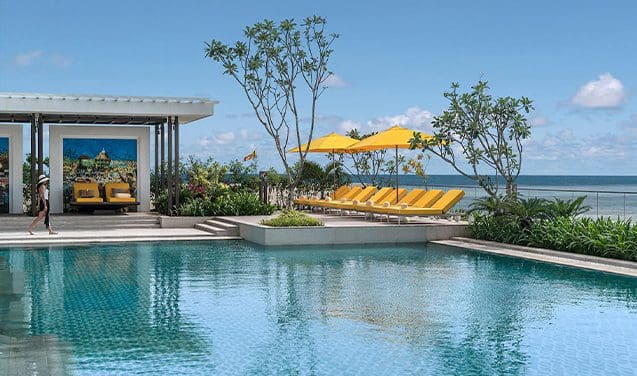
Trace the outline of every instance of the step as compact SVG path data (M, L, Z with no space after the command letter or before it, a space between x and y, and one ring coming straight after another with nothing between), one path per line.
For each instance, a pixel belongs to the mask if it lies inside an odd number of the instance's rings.
M199 223L201 224L197 224L193 227L199 230L208 232L216 235L225 234L226 230L223 228L217 227L204 223Z
M239 236L240 234L239 226L235 224L229 223L224 221L220 221L215 219L210 219L212 220L207 220L206 219L205 224L215 227L219 228L223 228L225 230L225 234L229 236Z
M203 223L208 224L212 226L221 228L226 229L236 229L239 227L235 224L216 219L209 219Z

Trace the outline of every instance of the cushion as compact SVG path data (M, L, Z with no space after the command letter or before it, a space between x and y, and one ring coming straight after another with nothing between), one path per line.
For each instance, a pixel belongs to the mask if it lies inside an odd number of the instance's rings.
M129 193L125 193L117 192L119 193L114 193L114 197L119 198L131 198L131 194Z
M130 197L130 193L128 189L120 188L112 188L111 191L111 195L114 197L118 197L117 194L129 194L129 198Z
M96 197L95 193L93 190L87 189L81 189L79 192L79 197L84 198L91 198Z

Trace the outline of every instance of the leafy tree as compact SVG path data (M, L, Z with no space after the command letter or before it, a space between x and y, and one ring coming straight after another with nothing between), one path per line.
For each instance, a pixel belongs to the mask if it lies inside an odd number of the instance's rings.
M232 77L242 88L252 107L258 120L272 138L287 175L289 191L287 204L291 206L294 190L299 181L302 168L293 170L286 153L291 138L298 145L310 142L313 134L317 104L319 98L326 88L325 83L331 73L328 68L328 63L332 53L332 45L338 35L325 33L326 19L318 16L306 17L300 26L292 19L286 19L277 24L269 19L244 28L244 41L238 41L231 46L214 39L205 45L205 55L224 67L224 73ZM302 167L306 157L307 150L299 150L298 156ZM301 116L301 108L309 112L308 116Z
M391 169L384 160L387 153L387 149L379 149L381 150L376 150L357 153L351 153L345 154L351 158L353 169L350 168L344 165L349 174L356 176L360 184L364 186L367 183L363 177L366 176L369 180L370 185L380 186L382 178L378 175ZM361 134L359 130L355 128L346 133L347 136L357 140L361 140L377 133L373 132L368 134Z
M506 183L506 196L515 196L516 190L515 181L520 174L522 163L523 140L530 138L530 127L525 116L533 109L532 101L526 97L517 98L509 97L494 98L488 94L489 87L487 81L480 81L467 93L458 94L459 84L453 83L449 92L443 94L450 102L449 107L442 115L435 117L433 122L434 134L432 138L424 138L416 133L411 141L412 149L420 148L438 156L448 163L459 173L477 182L492 198L499 199L497 175L502 177ZM482 165L495 172L496 178L483 173ZM469 166L469 171L461 163L458 154L462 155Z

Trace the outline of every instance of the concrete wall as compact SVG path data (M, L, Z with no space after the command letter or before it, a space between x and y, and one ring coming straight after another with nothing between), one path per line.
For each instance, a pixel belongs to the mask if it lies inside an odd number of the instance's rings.
M408 225L335 227L297 227L277 228L248 223L234 222L240 227L240 236L244 239L262 245L270 246L285 245L316 245L398 243L419 243L428 241L448 239L452 237L467 236L467 226L463 224L448 224Z
M9 157L10 161L9 192L10 199L9 204L9 212L15 214L21 214L23 213L22 166L24 158L23 153L23 125L7 124L0 124L0 137L5 137L9 138Z
M67 138L88 138L121 139L137 139L137 198L140 203L138 210L144 212L150 211L150 140L151 128L143 126L132 127L120 126L63 126L51 125L49 131L50 183L50 196L51 212L60 214L63 210L63 146L62 139Z

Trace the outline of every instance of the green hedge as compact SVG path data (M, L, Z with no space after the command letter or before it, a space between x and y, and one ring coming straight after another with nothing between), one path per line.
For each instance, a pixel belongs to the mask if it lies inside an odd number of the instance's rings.
M468 227L475 238L485 240L578 253L633 261L637 261L637 226L629 221L615 220L608 218L601 218L595 219L575 217L558 217L554 219L536 221L529 225L523 223L513 216L474 214L474 220Z
M274 218L269 219L261 221L261 224L274 227L282 227L305 226L323 226L323 222L304 213L293 210L288 210L290 211L285 211L281 214Z

